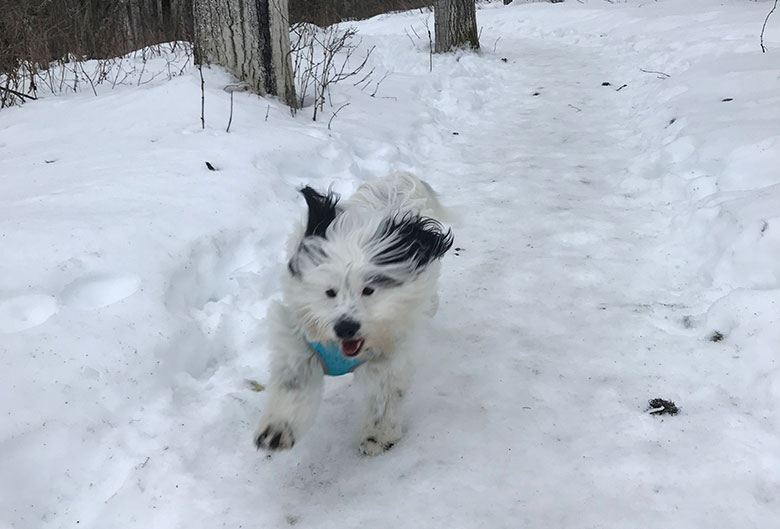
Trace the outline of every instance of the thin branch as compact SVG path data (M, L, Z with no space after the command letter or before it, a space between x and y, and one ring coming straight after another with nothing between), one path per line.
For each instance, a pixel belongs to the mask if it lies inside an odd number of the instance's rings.
M429 72L432 72L433 60L434 47L433 38L430 27L429 22L429 17L427 17L425 21L425 26L428 34L429 44Z
M671 77L670 75L663 72L651 70L644 69L640 68L640 72L641 71L645 73L657 74L659 79L665 79Z
M3 90L15 96L32 100L37 100L37 97L31 96L27 94L22 93L9 88L0 86L0 90Z
M377 93L382 82L391 74L388 70L383 77L377 82L374 90L371 94L371 97L375 97Z
M411 42L413 46L416 46L414 41L411 36L408 32L406 28L404 28L404 32Z
M331 123L336 116L337 116L338 112L347 106L351 104L348 102L340 106L333 114L329 120L327 126L328 130L331 130Z
M93 95L97 96L97 93L94 82L93 82L91 77L88 75L84 68L83 62L79 62L77 63L81 70L84 76L89 82L93 91Z
M226 133L229 133L230 127L232 123L233 114L234 98L233 94L238 91L241 92L245 92L250 89L250 85L245 82L240 82L242 83L229 84L225 86L223 90L230 93L230 111L229 120L226 129Z
M226 129L226 133L229 133L230 127L232 123L233 113L233 108L234 98L232 90L230 93L230 109L229 120Z
M358 86L366 82L366 86L360 89L363 90L370 84L371 78L376 68L372 68L362 79L354 83L353 86Z
M205 83L202 71L202 64L199 64L198 67L200 75L201 85L201 119L202 129L205 129Z
M764 44L764 35L767 24L770 17L777 8L778 0L774 0L774 3L772 8L767 15L764 21L761 32L760 37L760 42L762 53L766 53L767 49Z

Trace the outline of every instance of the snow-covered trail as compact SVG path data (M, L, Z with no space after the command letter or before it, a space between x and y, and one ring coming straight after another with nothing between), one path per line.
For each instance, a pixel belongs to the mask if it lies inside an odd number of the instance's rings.
M505 41L508 63L493 60L490 74L481 70L488 60L461 58L462 69L475 68L473 75L459 75L445 81L441 98L459 100L476 84L482 98L481 105L466 115L455 105L438 118L459 134L450 151L441 152L432 164L461 184L451 193L465 213L457 241L465 250L447 263L441 340L446 344L423 379L451 390L445 399L429 391L423 400L445 401L453 419L442 435L430 428L432 458L441 445L464 459L451 458L444 494L456 495L464 510L486 520L485 527L504 525L510 512L518 527L599 527L608 511L612 520L638 527L672 527L676 518L648 508L648 504L690 500L658 469L671 463L667 445L679 426L642 414L650 397L669 396L655 348L682 348L661 336L647 314L670 311L665 286L653 283L648 270L667 266L653 257L666 222L628 183L643 177L629 170L643 154L642 136L635 129L628 97L601 83L613 80L610 59L579 47L535 40ZM473 490L475 475L496 486L486 491Z
M711 378L728 377L729 362L711 357L713 345L685 327L683 317L691 313L667 282L672 266L663 250L670 210L659 196L644 193L653 186L644 181L661 177L646 150L656 147L637 127L633 103L613 83L615 56L558 41L512 40L506 32L500 54L468 55L434 66L445 70L420 89L422 106L430 107L418 124L410 149L399 154L425 176L430 167L434 185L460 214L454 252L447 256L442 279L442 304L421 356L417 383L410 397L407 437L385 456L368 462L344 450L344 432L356 432L357 419L343 419L350 404L342 386L329 395L318 425L300 453L270 461L260 472L277 478L287 486L271 485L262 496L282 500L287 517L315 527L354 525L396 527L405 523L473 527L734 527L746 522L765 528L777 512L767 493L774 481L770 475L757 490L750 490L751 473L765 464L760 448L772 446L772 436L760 419L750 422L741 411L697 408L712 398ZM672 398L691 411L670 419L646 414L647 400L657 397ZM726 420L733 431L719 434L718 422ZM300 460L290 477L291 460ZM745 450L747 438L758 444ZM741 455L724 461L723 453Z
M690 335L662 332L656 323L682 328L682 310L664 282L669 264L659 250L668 212L643 196L646 139L636 127L630 100L610 85L613 57L556 41L514 40L504 35L501 54L465 55L435 65L445 71L422 83L419 102L427 109L399 157L424 176L429 168L433 184L458 212L455 251L447 256L442 279L442 305L422 351L417 383L410 397L407 437L385 456L368 462L349 450L358 419L343 417L352 406L342 384L329 395L318 425L297 453L272 460L258 472L274 479L262 496L282 501L286 517L318 528L351 525L393 527L411 521L439 526L521 527L600 527L605 521L639 527L684 527L735 522L742 518L728 483L720 482L711 473L743 474L742 462L708 469L707 464L723 453L740 449L740 439L720 440L709 430L683 434L694 422L690 417L658 418L644 413L650 397L690 400L680 381L694 379L701 357L675 358L671 374L663 359L691 349ZM710 493L702 496L697 487L707 485ZM698 428L713 417L695 421Z

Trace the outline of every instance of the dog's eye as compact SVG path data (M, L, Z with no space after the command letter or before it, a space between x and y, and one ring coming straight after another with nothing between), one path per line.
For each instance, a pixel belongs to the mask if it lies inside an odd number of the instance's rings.
M362 292L362 295L367 296L369 296L373 294L374 293L374 289L370 287L365 287Z
M333 289L329 289L324 293L330 298L335 298L337 294L337 292Z

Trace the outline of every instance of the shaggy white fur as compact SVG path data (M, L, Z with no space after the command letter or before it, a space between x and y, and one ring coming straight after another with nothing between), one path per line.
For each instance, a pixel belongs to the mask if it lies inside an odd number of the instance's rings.
M255 434L256 447L268 450L289 449L308 430L316 415L322 395L324 371L319 359L307 342L336 343L345 357L366 360L355 369L356 380L367 394L368 412L359 447L364 454L376 455L390 448L402 435L399 410L412 373L410 340L423 313L433 314L437 305L436 288L441 258L453 243L452 234L438 221L445 216L433 190L425 183L408 173L397 173L362 185L348 201L340 204L335 194L323 195L308 187L301 190L309 208L308 218L290 238L288 271L282 282L284 301L273 308L270 319L273 352L268 404Z

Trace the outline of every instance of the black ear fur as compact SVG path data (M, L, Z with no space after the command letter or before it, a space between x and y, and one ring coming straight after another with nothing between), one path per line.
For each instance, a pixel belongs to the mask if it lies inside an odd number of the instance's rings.
M399 264L405 262L413 263L415 269L423 268L433 260L441 258L453 245L454 238L450 229L445 232L442 224L433 219L410 214L388 218L378 230L377 238L390 240L389 244L373 257L373 261L379 265Z
M325 237L326 230L335 218L337 213L336 206L339 200L339 196L331 191L326 195L321 194L308 185L300 190L306 201L308 208L308 218L305 232L305 236L314 236Z

